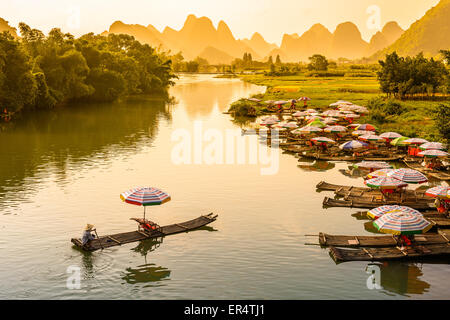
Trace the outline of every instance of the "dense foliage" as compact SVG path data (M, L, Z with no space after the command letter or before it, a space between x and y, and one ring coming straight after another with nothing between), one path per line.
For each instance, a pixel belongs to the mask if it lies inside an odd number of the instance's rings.
M23 110L46 108L50 108L58 104L79 100L96 101L112 101L124 95L163 92L173 83L172 62L165 54L156 52L154 48L136 41L132 36L111 34L106 37L90 33L76 39L70 34L63 34L60 29L53 28L46 37L41 31L31 28L23 23L19 23L21 38L14 38L7 32L0 33L0 105L3 116Z
M443 62L437 61L432 58L428 60L421 54L414 57L401 57L395 52L387 55L385 61L378 61L382 68L378 73L378 78L382 92L386 93L399 99L412 98L419 96L433 96L439 92L447 92L448 78L448 72Z

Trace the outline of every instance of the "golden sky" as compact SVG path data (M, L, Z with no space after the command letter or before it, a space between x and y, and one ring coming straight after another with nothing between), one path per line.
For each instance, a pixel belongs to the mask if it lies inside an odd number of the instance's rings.
M414 22L422 17L428 9L437 4L440 0L188 0L72 0L1 0L0 5L0 15L15 27L22 21L45 32L56 26L77 36L90 32L99 33L107 29L112 22L120 20L126 23L151 24L161 31L167 25L179 31L188 14L210 17L216 27L221 19L227 23L236 38L250 37L256 31L262 34L266 40L279 44L284 33L302 33L316 23L321 23L333 32L338 23L353 21L360 29L365 40L369 40L376 31L376 26L394 20L398 22L402 28L406 29Z

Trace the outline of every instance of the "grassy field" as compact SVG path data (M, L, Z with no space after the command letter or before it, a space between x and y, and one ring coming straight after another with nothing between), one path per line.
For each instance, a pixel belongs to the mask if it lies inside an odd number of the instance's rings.
M290 76L272 77L261 75L243 75L242 80L259 85L268 86L265 94L255 96L264 100L282 100L295 99L305 95L313 100L308 103L309 107L324 109L329 109L329 105L339 100L346 100L358 105L370 107L369 101L379 97L385 99L385 95L380 91L378 82L376 77L332 77L326 78L299 76ZM359 119L361 123L370 123L376 125L381 132L394 131L409 137L420 137L434 141L441 140L434 121L434 110L438 105L443 104L450 106L449 101L436 101L422 100L406 101L392 100L392 102L399 103L403 111L399 114L386 115L383 120L375 119L369 116Z

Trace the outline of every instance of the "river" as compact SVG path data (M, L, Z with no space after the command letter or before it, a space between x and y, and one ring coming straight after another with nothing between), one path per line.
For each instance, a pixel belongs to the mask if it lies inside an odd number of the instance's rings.
M292 155L280 153L249 137L231 136L244 144L246 150L271 155L265 158L222 161L227 155L197 156L196 150L208 150L208 141L195 138L197 133L222 139L218 146L229 149L227 135L239 133L239 125L223 113L235 99L264 91L264 88L242 82L238 79L217 79L210 75L183 75L169 91L175 100L171 103L142 97L109 104L82 105L33 114L0 133L0 298L5 299L402 299L410 297L418 299L449 299L450 290L445 279L450 278L450 269L445 262L421 263L392 262L374 265L363 262L335 264L325 249L304 243L318 241L304 235L320 233L365 235L364 223L351 216L358 210L346 208L322 209L322 200L326 193L316 193L315 185L322 180L333 183L362 186L362 180L343 175L340 170L348 167L345 163L324 163L298 167L298 160ZM119 198L120 193L136 186L154 186L168 192L172 198L171 202L147 209L147 216L161 225L185 221L210 212L218 214L218 218L209 228L167 237L162 240L128 244L85 254L71 245L70 238L80 236L86 223L95 224L100 235L134 230L137 226L128 218L142 215L142 208L124 203ZM182 147L180 137L191 137L189 148L181 159L174 151ZM373 269L380 282L374 286L370 280Z

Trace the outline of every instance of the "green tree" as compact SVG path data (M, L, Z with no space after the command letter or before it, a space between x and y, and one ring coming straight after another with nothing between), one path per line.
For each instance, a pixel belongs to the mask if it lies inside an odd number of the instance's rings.
M325 56L317 54L314 55L310 57L309 56L310 63L308 64L308 68L309 70L322 71L327 71L328 69L328 65L329 65L328 61Z
M31 105L34 101L37 88L35 80L31 71L32 67L29 60L29 57L23 49L18 41L13 38L9 32L2 32L0 35L0 106L2 113L5 109L9 113L17 112Z

